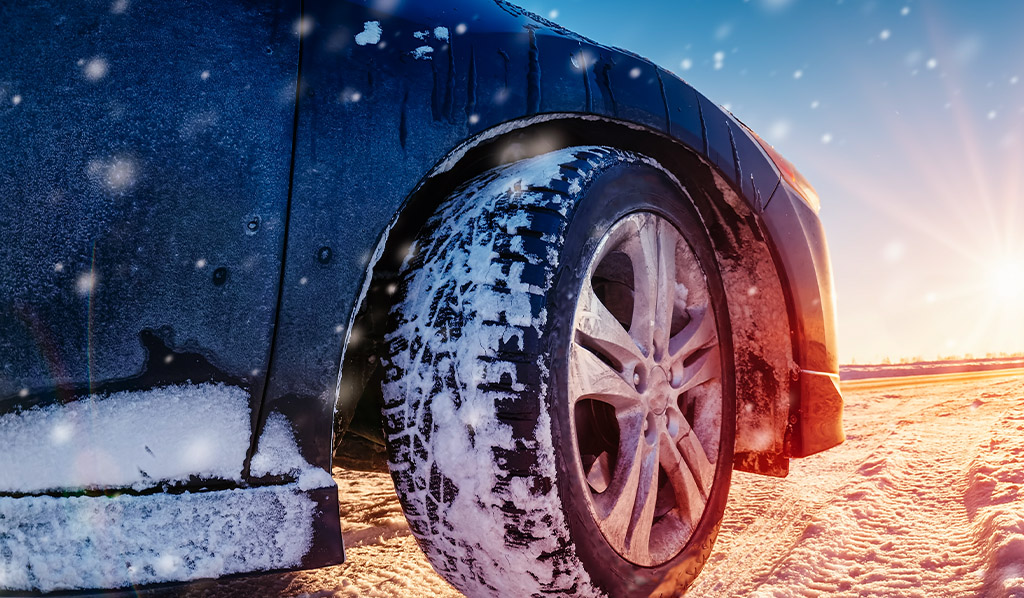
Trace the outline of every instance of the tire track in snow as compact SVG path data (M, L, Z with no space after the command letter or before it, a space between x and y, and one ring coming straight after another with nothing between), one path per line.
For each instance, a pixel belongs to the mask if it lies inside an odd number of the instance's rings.
M880 396L877 390L847 393L847 443L840 448L794 463L790 479L778 480L736 475L735 491L714 556L690 594L694 596L935 596L978 596L987 562L979 547L976 527L964 505L972 457L983 452L993 429L1007 428L1007 411L1021 408L1022 382L1018 379L907 389Z
M763 579L770 576L778 563L794 548L804 531L814 521L816 513L827 506L847 482L854 483L858 467L904 424L906 418L921 408L896 394L890 394L886 423L880 425L874 410L864 410L868 405L848 404L846 411L847 440L840 448L809 459L793 461L791 475L783 480L736 472L730 502L715 551L690 595L734 595L748 578ZM851 421L871 422L871 427L851 425ZM735 576L734 568L741 568L748 572L745 576ZM813 462L814 470L804 467Z

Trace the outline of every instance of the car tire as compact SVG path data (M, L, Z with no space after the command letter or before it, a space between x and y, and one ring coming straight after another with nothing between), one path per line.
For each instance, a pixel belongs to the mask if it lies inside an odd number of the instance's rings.
M675 596L684 592L705 564L721 522L731 475L735 420L732 351L724 290L710 242L686 190L651 158L606 147L575 147L500 166L471 179L444 201L422 227L402 267L387 337L384 420L391 473L413 534L437 571L467 596Z

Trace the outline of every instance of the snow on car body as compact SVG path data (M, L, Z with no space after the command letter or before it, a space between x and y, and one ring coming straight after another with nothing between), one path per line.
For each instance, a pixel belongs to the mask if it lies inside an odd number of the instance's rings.
M393 380L398 357L387 344L388 314L404 291L405 263L425 221L466 182L504 164L542 155L569 161L587 146L586 176L567 183L565 199L593 211L585 183L615 169L658 170L670 192L686 198L711 251L723 298L714 301L735 426L735 467L783 476L790 460L842 442L830 269L813 190L781 159L771 160L747 128L678 78L639 57L592 42L500 0L401 3L387 10L367 1L203 2L188 7L98 2L73 12L41 5L5 7L1 45L11 50L0 71L5 166L0 171L0 286L0 441L26 459L0 468L0 509L4 514L0 587L46 591L186 580L249 571L326 565L343 559L335 489L324 474L333 462L370 467L382 466L381 380ZM258 538L272 538L258 558L244 557ZM275 518L259 507L270 495L280 507ZM39 525L51 526L61 545L44 540ZM171 520L140 515L177 508ZM81 508L78 519L46 515ZM238 524L247 534L209 532ZM102 559L103 571L83 572ZM521 250L524 236L507 240Z

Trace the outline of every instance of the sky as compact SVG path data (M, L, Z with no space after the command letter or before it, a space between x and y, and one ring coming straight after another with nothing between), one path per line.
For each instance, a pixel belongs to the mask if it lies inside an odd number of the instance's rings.
M914 1L856 0L521 0L519 5L602 43L627 48L672 71L753 128L799 168L817 189L831 252L837 291L840 362L856 363L1024 351L1024 34L1024 3L1019 0L948 0Z

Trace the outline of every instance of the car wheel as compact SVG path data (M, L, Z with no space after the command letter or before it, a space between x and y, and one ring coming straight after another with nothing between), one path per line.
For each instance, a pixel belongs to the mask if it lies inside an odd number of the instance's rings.
M451 195L424 224L404 264L389 331L384 417L392 476L411 529L436 570L468 596L674 596L685 590L704 564L721 521L730 481L735 421L731 347L724 292L708 237L683 187L650 158L605 147L575 147L497 167L471 180Z

